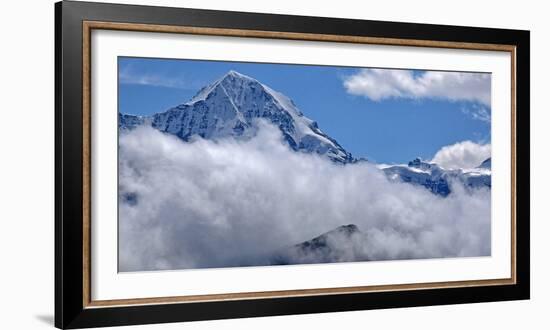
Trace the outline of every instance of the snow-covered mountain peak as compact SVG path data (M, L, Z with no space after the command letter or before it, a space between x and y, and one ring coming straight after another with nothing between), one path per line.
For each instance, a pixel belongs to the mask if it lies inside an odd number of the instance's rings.
M460 182L466 187L471 189L490 188L491 184L490 158L482 163L486 166L489 165L489 169L481 167L474 169L445 169L434 163L429 163L418 157L406 164L380 167L391 181L407 182L425 187L434 193L442 196L446 196L451 193L451 184L453 181Z
M292 101L283 94L272 89L253 78L233 70L230 70L223 76L207 86L203 88L186 104L191 105L201 101L217 97L227 97L238 111L246 111L245 107L251 104L246 101L261 99L274 102L282 109L296 116L303 116Z
M252 81L256 81L257 83L257 80L251 77L238 72L234 70L229 70L223 77L224 78L226 78L230 77L236 79L240 79Z
M245 75L233 70L230 70L213 84L221 84L225 87L229 89L239 89L249 85L257 84L261 85L261 83L255 79L246 75Z
M352 155L348 152L333 139L320 130L316 122L304 116L291 99L255 79L235 71L229 71L223 76L200 90L189 102L177 106L166 111L152 115L149 122L146 118L139 120L144 123L150 122L153 127L165 132L176 135L186 141L193 136L199 136L208 139L218 139L227 137L246 138L253 136L257 129L255 122L259 119L267 121L279 128L285 141L292 150L308 153L313 153L325 156L338 163L349 163L353 161ZM126 115L122 115L121 128L125 128L125 122L133 123L130 128L134 127L138 121Z
M191 98L192 99L185 104L192 104L197 102L206 100L209 96L210 98L214 92L218 88L222 89L224 94L229 94L226 92L231 92L232 90L245 88L254 85L260 85L262 84L255 79L250 77L233 70L231 70L213 82L200 89L195 96Z

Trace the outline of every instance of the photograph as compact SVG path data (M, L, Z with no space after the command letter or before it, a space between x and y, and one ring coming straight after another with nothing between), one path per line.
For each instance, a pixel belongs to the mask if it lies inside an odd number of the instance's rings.
M118 271L130 272L197 269L202 268L284 266L349 262L391 262L414 259L491 257L491 72L440 71L411 68L390 68L244 62L118 56Z

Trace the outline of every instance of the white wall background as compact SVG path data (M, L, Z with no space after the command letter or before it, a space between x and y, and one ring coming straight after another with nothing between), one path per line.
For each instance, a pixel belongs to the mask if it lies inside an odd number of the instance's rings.
M550 171L546 168L550 158L547 146L550 141L550 118L547 99L550 50L548 39L550 28L544 1L495 1L463 0L443 3L437 0L395 1L310 1L280 0L267 2L239 0L228 1L218 0L137 0L119 2L258 12L351 18L525 29L531 30L531 76L532 100L531 114L532 236L532 297L530 301L462 305L294 316L199 322L183 324L141 326L142 329L256 329L303 328L330 329L334 328L361 329L367 328L405 329L512 329L522 327L529 329L548 329L550 322L546 314L550 305L550 211L546 187L550 185ZM45 329L53 327L54 233L54 176L54 57L53 0L6 1L0 12L0 263L0 329Z

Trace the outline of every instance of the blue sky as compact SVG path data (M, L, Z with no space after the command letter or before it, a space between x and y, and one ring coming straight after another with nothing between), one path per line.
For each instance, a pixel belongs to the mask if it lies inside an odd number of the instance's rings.
M364 157L379 163L405 163L418 156L429 160L444 146L467 140L482 143L490 143L490 74L454 73L401 70L374 70L362 68L206 61L154 59L119 57L119 112L146 115L163 111L189 100L199 89L222 76L229 70L234 70L254 78L291 98L301 111L308 117L318 122L320 128L335 139L356 157Z

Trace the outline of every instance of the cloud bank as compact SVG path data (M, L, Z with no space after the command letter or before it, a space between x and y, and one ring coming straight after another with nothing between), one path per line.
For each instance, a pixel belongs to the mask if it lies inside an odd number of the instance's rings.
M358 73L344 78L344 86L348 93L365 97L374 101L394 98L417 99L428 98L455 101L465 101L476 102L490 108L491 98L491 75L487 73L428 71L423 72L410 70L386 69L362 69Z
M432 161L445 168L453 169L460 168L466 168L466 169L478 167L482 162L491 157L491 144L479 144L468 140L466 141L459 142L452 145L442 147L435 155Z
M337 165L319 156L291 151L286 145L278 129L262 123L258 135L247 141L224 140L215 142L200 139L187 143L144 126L120 136L119 167L119 266L121 271L131 271L255 265L266 264L265 257L283 248L306 241L342 225L354 223L361 231L366 239L340 242L342 250L347 252L345 244L352 244L357 253L372 260L490 255L490 191L485 189L469 193L456 187L447 198L439 197L420 187L402 183L390 183L382 172L369 163L359 163L345 166Z

